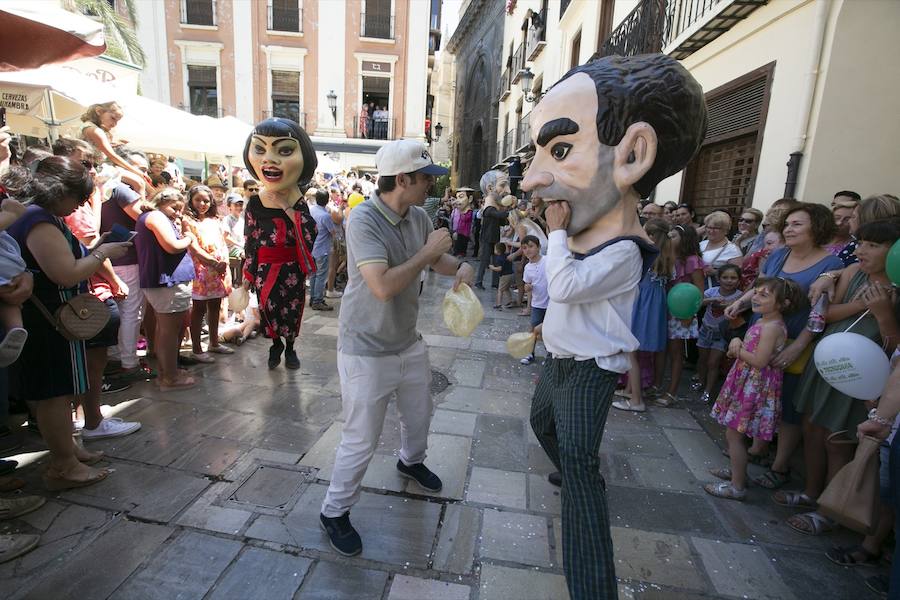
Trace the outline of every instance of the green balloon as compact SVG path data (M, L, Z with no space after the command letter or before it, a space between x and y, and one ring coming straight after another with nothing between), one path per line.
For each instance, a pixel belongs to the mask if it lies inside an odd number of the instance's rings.
M688 319L694 317L700 309L702 301L702 294L698 288L694 285L689 283L678 283L669 292L667 298L667 303L670 313L675 317L679 319Z
M886 273L891 281L895 285L900 285L900 240L899 240L893 244L893 245L886 257Z

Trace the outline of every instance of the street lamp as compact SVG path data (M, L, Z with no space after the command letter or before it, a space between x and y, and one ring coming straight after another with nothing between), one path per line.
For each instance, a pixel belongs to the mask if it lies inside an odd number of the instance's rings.
M327 95L328 106L331 111L333 118L335 128L336 126L337 98L337 96L333 89Z
M443 127L439 121L435 126L434 129L434 140L435 142L439 141L440 138L443 130Z
M518 74L520 78L519 82L526 102L531 103L536 100L536 96L532 91L531 86L534 76L529 67L527 67Z

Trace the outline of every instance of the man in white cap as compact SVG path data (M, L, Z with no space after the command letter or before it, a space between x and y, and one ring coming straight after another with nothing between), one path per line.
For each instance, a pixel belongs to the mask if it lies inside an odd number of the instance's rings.
M398 140L384 145L375 156L379 174L376 193L352 210L346 230L348 281L340 310L337 360L345 421L329 488L322 506L320 520L334 550L349 557L363 551L360 536L350 523L349 511L359 498L361 483L379 440L388 402L395 393L401 421L401 446L397 468L402 475L416 481L421 488L434 493L442 488L441 480L424 465L433 406L430 394L431 371L426 346L416 328L420 274L429 267L441 275L455 275L454 290L462 282L472 283L473 268L449 254L451 239L447 229L435 230L422 205L437 177L449 171L433 162L424 144L413 140Z

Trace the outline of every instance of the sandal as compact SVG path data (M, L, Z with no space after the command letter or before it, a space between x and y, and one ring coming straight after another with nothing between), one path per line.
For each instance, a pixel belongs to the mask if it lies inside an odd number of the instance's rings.
M627 400L617 400L612 403L613 408L624 411L642 413L646 411L646 407L645 404L635 405L630 404Z
M523 311L519 311L518 316L530 316L531 312L530 310L521 310Z
M867 550L860 544L855 546L844 547L838 546L834 547L826 553L827 558L837 565L844 566L853 566L876 567L880 564L881 555L872 553Z
M674 405L677 401L677 397L670 393L665 393L656 397L652 400L655 405L666 408Z
M787 524L795 531L806 535L817 536L830 532L837 527L837 522L814 511L795 515L787 519Z
M189 357L198 363L208 364L215 363L215 358L210 355L209 352L197 353L192 352Z
M746 498L746 490L736 490L730 482L722 482L706 484L702 487L707 493L718 498L742 501Z
M774 461L769 454L755 454L748 451L748 462L757 465L761 466L766 468L771 467Z
M97 470L95 475L85 480L75 480L64 477L61 473L52 471L49 469L42 475L43 483L48 491L60 491L89 486L107 478L112 471L105 469Z
M761 476L752 479L753 483L765 489L774 490L778 489L790 481L791 478L790 471L782 472L774 470L770 468Z
M193 377L187 376L182 376L169 383L160 380L158 386L160 390L166 392L183 390L192 388L196 385L196 381Z
M718 468L713 468L709 469L709 473L715 477L723 480L730 481L732 478L732 471L730 467L722 467Z
M781 506L790 508L813 509L817 508L817 502L802 492L788 491L781 490L772 495L773 502Z
M230 354L234 354L235 351L231 348L221 345L217 345L215 346L209 346L207 350L208 353L214 353L227 355Z

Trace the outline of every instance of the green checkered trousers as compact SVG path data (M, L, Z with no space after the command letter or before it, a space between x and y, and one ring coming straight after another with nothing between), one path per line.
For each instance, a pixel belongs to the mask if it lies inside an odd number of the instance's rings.
M608 600L618 598L605 482L599 470L599 450L608 413L619 374L599 368L594 360L577 361L571 358L551 358L546 359L533 399L530 422L540 444L561 474L563 567L571 600Z

